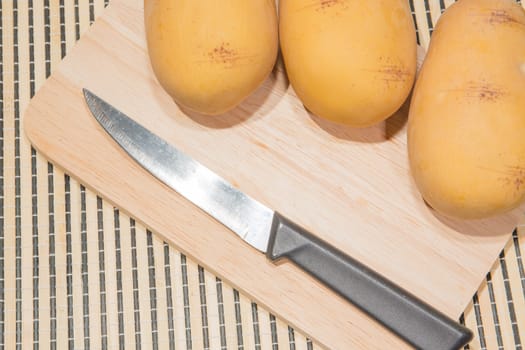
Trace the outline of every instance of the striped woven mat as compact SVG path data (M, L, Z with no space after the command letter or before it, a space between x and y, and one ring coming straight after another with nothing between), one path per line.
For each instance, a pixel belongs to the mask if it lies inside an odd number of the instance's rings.
M295 330L241 293L210 273L147 230L132 218L122 213L49 162L35 151L24 136L22 114L30 99L70 49L108 4L108 0L0 0L0 162L0 348L13 349L44 348L104 349L127 348L184 349L322 349L304 334ZM525 229L519 226L484 280L460 320L474 330L475 338L468 349L521 349L525 338L525 275L522 254L525 250ZM435 21L452 0L411 0L420 45L427 47Z

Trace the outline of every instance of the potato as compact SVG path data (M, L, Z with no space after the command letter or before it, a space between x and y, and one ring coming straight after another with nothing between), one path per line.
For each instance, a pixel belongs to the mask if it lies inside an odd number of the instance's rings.
M410 108L408 128L408 147L410 164L414 179L425 200L437 211L449 216L468 219L489 217L512 210L525 200L525 11L512 0L459 0L446 11L439 20L432 37L428 53L416 84Z
M280 16L280 43L287 73L292 86L304 105L313 113L320 117L336 122L356 127L364 127L379 123L395 113L406 100L413 86L416 70L416 40L415 29L408 2L404 0L281 0L279 8Z
M227 111L235 107L261 85L273 68L277 57L278 47L278 21L274 0L144 0L145 23L149 56L155 74L159 82L177 103L189 109L205 114L216 115Z

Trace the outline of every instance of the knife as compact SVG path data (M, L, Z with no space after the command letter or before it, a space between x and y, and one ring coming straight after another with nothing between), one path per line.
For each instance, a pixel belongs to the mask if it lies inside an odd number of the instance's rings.
M359 262L318 238L298 225L237 189L207 168L151 132L88 90L83 88L84 97L92 114L109 135L137 162L154 176L227 227L251 246L264 253L272 262L285 258L291 261L410 344L419 349L436 350L457 350L472 340L472 332L468 329Z

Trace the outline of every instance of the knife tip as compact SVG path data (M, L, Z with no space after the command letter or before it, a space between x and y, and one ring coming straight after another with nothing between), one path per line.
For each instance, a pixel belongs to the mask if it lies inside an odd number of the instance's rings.
M93 97L94 95L91 91L86 88L82 88L82 92L85 98L88 99L89 97Z

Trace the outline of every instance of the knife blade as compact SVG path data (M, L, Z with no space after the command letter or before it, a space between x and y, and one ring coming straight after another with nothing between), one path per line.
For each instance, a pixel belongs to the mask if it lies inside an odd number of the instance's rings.
M471 340L473 335L470 330L361 263L320 239L300 226L239 190L215 173L142 126L87 89L83 89L84 97L91 113L101 126L128 155L154 176L231 230L247 243L265 254L272 262L285 258L291 261L410 344L419 349L452 350L461 348Z

